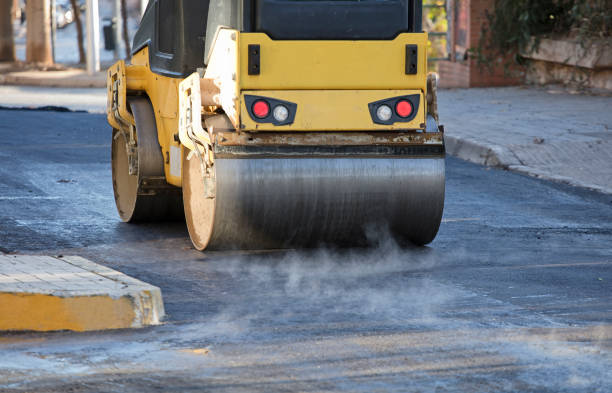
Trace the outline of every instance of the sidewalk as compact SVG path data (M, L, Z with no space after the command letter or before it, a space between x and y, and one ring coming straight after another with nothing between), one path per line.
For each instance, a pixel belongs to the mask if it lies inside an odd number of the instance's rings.
M53 87L76 88L89 88L93 87L102 88L106 88L106 73L104 69L92 75L88 75L85 70L77 68L69 68L58 66L56 69L47 71L32 69L27 69L7 63L0 63L0 85L11 85L34 86Z
M69 109L73 111L84 111L101 114L106 112L106 89L98 88L58 88L30 86L10 85L0 85L0 108L28 108L32 109L49 106Z
M116 271L75 256L51 257L47 256L5 255L0 253L0 331L41 331L64 330L81 331L140 327L159 324L164 315L164 309L160 289Z
M548 180L558 181L606 193L612 194L612 97L572 94L563 88L549 87L514 87L504 88L441 90L439 94L439 110L441 123L445 125L447 153L478 164L505 168Z

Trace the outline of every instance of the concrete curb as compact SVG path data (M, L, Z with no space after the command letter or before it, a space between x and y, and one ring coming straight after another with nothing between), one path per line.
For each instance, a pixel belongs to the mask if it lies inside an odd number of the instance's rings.
M0 84L9 85L39 86L44 87L81 88L106 88L106 77L104 71L92 76L87 74L81 70L63 70L61 71L25 71L13 72L5 74L0 74Z
M612 194L612 188L604 187L599 185L583 182L574 178L559 175L543 170L525 165L521 162L511 150L503 146L491 144L481 140L445 135L446 152L451 155L467 161L481 165L506 169L548 181L558 182L599 192L601 193Z
M160 289L119 272L94 263L78 256L51 257L47 256L7 255L0 255L0 331L48 331L61 330L84 331L127 328L135 328L159 324L164 315L164 308Z
M445 134L444 139L447 153L465 160L482 165L500 167L506 167L509 165L518 165L520 163L510 151L500 146L487 143L477 139L456 137Z
M507 169L544 180L567 184L573 186L587 189L601 193L608 194L612 194L612 188L602 186L580 181L576 179L564 176L557 175L531 167L522 165L511 165Z

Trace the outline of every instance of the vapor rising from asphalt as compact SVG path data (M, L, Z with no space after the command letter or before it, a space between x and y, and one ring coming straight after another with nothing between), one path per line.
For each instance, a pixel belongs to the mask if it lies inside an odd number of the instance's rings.
M129 382L144 375L147 381L163 380L168 373L180 374L182 380L201 380L204 385L224 390L225 382L239 379L250 388L255 384L273 392L277 386L287 386L287 390L303 390L317 381L339 381L338 390L369 391L367 381L375 381L386 390L396 390L408 380L419 382L423 388L455 390L458 382L468 380L476 373L480 391L515 391L522 386L573 392L586 390L602 393L601 382L612 383L607 371L612 362L610 351L612 328L608 325L569 328L549 317L528 312L515 305L482 295L440 279L436 271L449 268L440 253L432 248L403 248L384 238L376 248L343 250L328 248L257 253L196 253L190 250L184 252L185 264L180 267L177 260L168 261L170 270L183 269L185 290L173 289L187 297L189 284L204 289L206 308L192 310L190 320L174 321L171 314L167 325L128 334L117 332L78 335L70 334L52 335L32 347L31 343L15 341L0 348L0 366L14 390L57 386L57 378L68 384L86 380L95 385L102 383L123 391L139 391ZM160 248L157 258L163 259L166 245L157 243ZM465 250L458 250L453 254L460 259L464 258ZM122 251L128 255L130 246L123 243ZM178 259L176 247L167 249ZM241 391L232 385L228 391ZM216 304L212 313L209 304Z
M220 262L219 272L230 275L232 280L260 289L250 293L267 306L275 305L282 317L275 313L269 316L281 322L284 318L290 321L294 318L323 322L343 319L341 314L350 314L370 321L390 319L396 320L420 318L425 321L434 317L437 307L454 295L452 290L428 278L427 272L438 264L432 249L401 249L391 240L387 240L374 249L342 250L325 249L292 251L271 257L266 255L232 258ZM224 314L248 319L249 314L258 319L258 309L253 307L254 302L238 303L224 310ZM312 310L313 315L305 315Z
M519 307L490 298L481 298L468 288L461 288L432 277L436 269L444 267L435 250L428 248L402 248L388 238L375 248L344 250L326 249L291 251L280 253L222 258L216 271L229 275L236 285L258 289L250 292L250 298L229 304L208 324L212 351L223 342L260 341L274 340L274 330L301 325L300 338L321 339L334 350L340 352L347 333L365 336L349 343L369 348L365 356L385 362L385 349L402 352L419 365L416 369L449 370L442 373L439 386L454 387L453 383L445 384L444 379L457 377L456 369L464 369L466 362L479 371L504 372L511 370L526 385L561 391L577 391L590 388L600 392L600 381L612 382L607 370L612 361L610 350L612 327L605 325L571 328L544 315L532 315ZM262 356L272 363L281 363L279 352L260 349ZM445 362L429 359L429 351L448 352ZM188 336L202 334L201 326L193 325L182 331ZM495 318L479 318L479 311L485 311ZM371 337L370 330L384 331L381 336ZM454 252L459 259L464 258L465 250ZM507 387L511 392L515 385L510 383ZM543 374L551 379L541 380Z

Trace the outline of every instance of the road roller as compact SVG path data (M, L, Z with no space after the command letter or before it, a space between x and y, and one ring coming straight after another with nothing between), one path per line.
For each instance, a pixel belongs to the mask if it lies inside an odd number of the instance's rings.
M158 221L184 217L192 243L197 250L284 248L369 245L391 237L401 244L426 245L436 237L444 206L445 160L443 129L439 124L436 99L437 75L427 72L427 33L422 31L422 0L150 0L134 39L131 61L119 61L109 68L107 76L107 117L112 129L112 175L116 207L123 222Z

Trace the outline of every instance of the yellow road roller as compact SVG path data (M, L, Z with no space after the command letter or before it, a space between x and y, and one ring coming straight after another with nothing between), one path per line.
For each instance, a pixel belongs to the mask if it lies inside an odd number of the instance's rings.
M185 218L192 243L198 249L267 249L323 246L359 246L391 236L401 243L427 244L435 238L443 212L445 172L443 129L438 124L435 74L427 74L427 34L422 31L422 0L150 0L135 38L130 64L120 61L109 68L107 78L107 117L112 129L112 176L117 209L123 222Z

